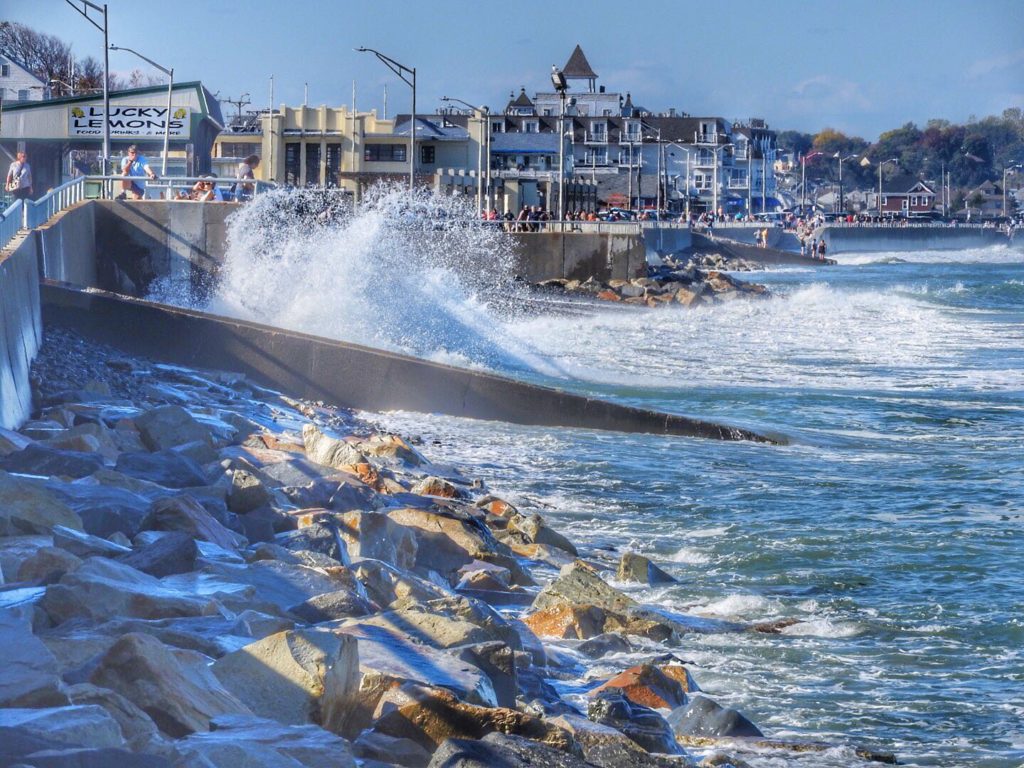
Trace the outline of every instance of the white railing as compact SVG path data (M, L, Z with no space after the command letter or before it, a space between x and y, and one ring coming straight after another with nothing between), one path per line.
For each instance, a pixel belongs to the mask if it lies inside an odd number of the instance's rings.
M23 218L24 208L22 200L15 200L12 204L5 209L0 215L0 251L4 250L17 234L23 225Z
M23 224L25 228L35 228L41 226L53 216L83 199L85 190L85 177L77 177L51 190L37 200L33 201L26 201L24 212Z
M587 132L585 136L585 143L593 143L604 144L608 142L608 132L603 132L595 133L591 132Z
M246 197L264 193L276 187L273 183L250 179L244 180L228 177L193 176L166 177L153 180L143 177L126 177L121 175L87 176L86 181L90 183L99 198L114 199L122 194L124 181L130 181L144 188L144 199L158 200L163 199L172 200L185 198L178 195L187 196L198 182L212 183L215 189L219 190L223 201L238 201L242 185L252 190L246 192Z

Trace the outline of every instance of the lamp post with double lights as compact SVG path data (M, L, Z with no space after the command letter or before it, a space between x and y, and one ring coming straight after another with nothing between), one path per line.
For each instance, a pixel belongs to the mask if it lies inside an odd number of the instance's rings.
M715 147L713 153L713 208L712 215L717 217L719 205L719 190L720 184L719 173L720 169L718 160L719 150L723 151L729 147L734 147L733 143L729 142Z
M882 215L882 172L883 168L886 163L892 163L898 165L898 158L892 158L880 162L878 166L879 179L878 198L878 210L879 218L881 221Z
M366 47L355 48L356 52L368 52L374 55L412 89L412 103L410 127L409 187L411 192L414 188L415 180L416 104L417 89L416 84L416 68L409 68L375 49Z
M110 142L109 119L110 104L109 99L109 32L107 4L99 5L88 0L65 0L72 8L78 12L97 29L103 32L104 38L103 112L103 156L101 164L102 175L107 175L110 155ZM102 26L93 18L89 14L90 9L102 15Z
M455 102L463 105L480 115L479 120L482 127L478 148L478 157L477 170L478 178L477 207L479 211L485 210L483 206L486 204L486 209L490 209L489 193L490 187L490 131L489 106L477 107L464 100L444 95L441 100L445 102ZM486 157L486 171L483 163Z
M684 184L685 202L685 212L688 223L690 219L690 179L691 157L691 152L693 148L678 143L678 142L671 141L666 143L664 147L675 147L686 153ZM674 158L674 154L670 152L669 156Z
M167 112L165 118L165 125L163 151L163 157L161 167L161 176L166 176L167 172L167 161L169 150L169 133L172 114L173 76L174 72L173 68L166 68L131 48L125 47L119 47L115 45L109 45L110 50L119 51L125 51L133 54L168 76Z
M565 197L564 193L565 171L564 144L565 146L564 123L566 99L566 93L568 86L565 75L556 65L552 65L551 72L551 78L552 84L560 99L559 128L559 202L558 219L561 223L564 219L564 209Z
M843 183L842 170L844 162L856 158L857 154L852 154L848 156L844 157L838 151L835 156L838 160L839 168L839 191L838 210L834 210L834 213L840 213L844 211L843 200Z

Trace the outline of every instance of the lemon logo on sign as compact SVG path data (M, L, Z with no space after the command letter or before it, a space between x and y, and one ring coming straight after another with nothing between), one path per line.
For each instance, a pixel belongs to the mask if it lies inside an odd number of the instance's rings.
M73 116L76 118L83 118L85 115L84 111L78 107L73 107L71 111Z
M173 115L174 119L181 119L185 118L187 113L185 108L180 108L175 111Z

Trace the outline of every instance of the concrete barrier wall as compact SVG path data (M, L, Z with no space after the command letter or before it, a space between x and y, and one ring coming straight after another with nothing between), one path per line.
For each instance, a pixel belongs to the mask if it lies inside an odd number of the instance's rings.
M300 397L371 411L399 409L525 424L731 439L769 440L752 432L689 418L633 408L479 372L461 369L351 344L232 319L65 286L43 284L44 319L129 352L172 363L244 373L257 383Z
M590 277L604 281L617 278L624 279L642 276L646 268L646 250L643 239L636 235L576 232L539 232L535 233L512 233L518 260L517 273L531 282L562 278L585 280Z
M41 274L48 279L80 285L93 286L97 284L96 234L95 219L96 205L88 200L78 204L58 214L35 232L38 242Z
M908 227L838 227L824 226L817 231L818 236L825 238L829 254L856 252L902 252L918 250L954 250L986 247L1008 243L1008 237L997 230L977 227L920 226Z
M18 427L29 417L33 406L29 378L30 365L37 353L42 340L38 263L39 257L39 240L34 232L26 236L16 238L10 247L0 254L0 426L10 429Z
M656 264L661 263L661 257L671 255L681 254L690 250L692 246L692 232L687 228L645 228L643 232L647 258L649 263Z

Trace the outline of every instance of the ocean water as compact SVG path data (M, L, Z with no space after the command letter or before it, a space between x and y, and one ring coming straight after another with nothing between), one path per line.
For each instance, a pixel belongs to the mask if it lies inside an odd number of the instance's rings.
M311 235L300 228L268 241L236 240L222 285L210 305L219 311L478 368L634 404L750 427L787 437L787 446L536 428L407 413L371 415L385 427L423 437L426 454L461 466L526 511L537 511L578 543L642 551L680 579L678 586L634 589L639 599L703 616L750 621L797 619L780 634L694 634L677 650L707 695L741 710L772 737L867 745L895 752L902 764L920 766L1019 766L1024 756L1024 251L1011 249L839 256L840 265L739 275L770 285L774 298L693 310L584 306L552 298L518 309L523 294L506 282L501 236L474 234L427 253L417 249L431 237L396 226L395 199ZM856 764L850 749L840 748L823 753L744 755L753 766ZM260 230L252 218L239 224L245 234ZM479 271L493 269L494 280L479 281Z

